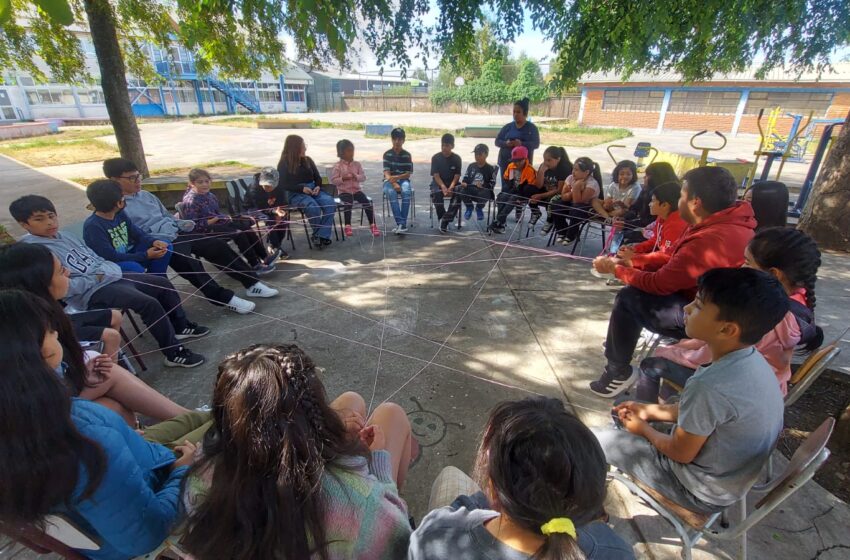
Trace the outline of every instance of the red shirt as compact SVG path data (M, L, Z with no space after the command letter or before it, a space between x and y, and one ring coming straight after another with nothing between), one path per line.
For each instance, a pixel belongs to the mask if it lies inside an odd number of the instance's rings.
M738 202L731 207L713 214L700 223L689 227L674 246L670 258L655 270L640 270L636 268L618 265L615 270L615 276L626 284L652 294L667 295L679 292L688 297L693 297L696 293L697 278L710 269L726 267L740 267L744 261L744 250L753 236L756 224L751 205L747 202Z

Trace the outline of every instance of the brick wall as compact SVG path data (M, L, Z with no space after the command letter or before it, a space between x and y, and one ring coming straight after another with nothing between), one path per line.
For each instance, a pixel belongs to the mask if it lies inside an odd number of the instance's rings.
M603 90L587 90L582 124L589 126L618 126L655 129L658 124L659 112L655 111L642 112L638 111L602 111ZM719 115L692 113L675 113L667 111L663 128L671 130L717 130L723 133L730 133L734 122L734 115ZM832 103L827 113L826 118L845 118L850 110L850 92L839 92L834 95ZM758 134L757 115L743 115L738 129L740 133ZM778 117L776 124L777 133L787 135L793 123L792 117ZM675 84L628 83L631 87L656 86L660 89L677 85ZM738 86L744 87L752 86L752 83L736 82L725 84L718 84L718 88ZM759 87L795 87L786 83L759 83ZM762 120L763 126L767 127L767 113ZM799 84L799 87L812 87L812 84ZM606 88L618 87L614 84L606 85ZM820 135L817 130L815 136ZM838 86L844 87L845 83Z

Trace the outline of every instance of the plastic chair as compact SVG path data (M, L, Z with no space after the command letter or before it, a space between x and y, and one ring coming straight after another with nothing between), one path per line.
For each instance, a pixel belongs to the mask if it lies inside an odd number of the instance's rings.
M726 540L737 540L739 545L736 557L740 560L747 560L747 532L811 479L828 458L830 453L826 446L835 424L835 419L829 417L802 442L783 471L763 484L753 486L750 491L765 494L754 506L752 512L748 512L746 496L722 512L706 515L688 510L668 499L650 487L615 468L608 473L608 478L622 483L634 494L640 497L652 508L673 525L683 544L681 556L684 560L691 560L691 550L703 536ZM713 525L723 514L737 506L740 513L738 521L734 526Z

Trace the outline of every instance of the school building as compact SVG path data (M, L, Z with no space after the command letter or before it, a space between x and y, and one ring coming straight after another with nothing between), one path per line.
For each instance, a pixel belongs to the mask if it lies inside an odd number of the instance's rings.
M148 117L171 115L209 115L244 112L255 113L306 112L308 108L306 90L314 80L297 65L291 64L275 73L266 72L257 80L226 80L214 74L202 74L197 71L193 53L181 45L173 44L167 50L148 45L146 53L152 65L163 80L150 84L137 77L127 75L130 96L134 112L137 116ZM0 68L0 122L45 119L108 119L102 89L99 84L100 73L90 33L83 27L79 26L73 30L80 41L88 71L94 80L90 86L51 82L39 84L31 75L12 68ZM39 67L49 76L46 65L39 63Z
M850 63L836 63L833 71L819 76L813 73L805 73L799 77L782 69L771 70L763 79L756 79L756 67L741 73L717 75L704 82L685 83L677 73L671 72L634 74L624 83L617 73L591 73L580 79L581 97L578 122L590 126L611 126L654 129L659 133L665 130L719 131L725 134L758 133L757 118L760 109L764 109L763 126L772 110L781 106L781 114L776 120L775 131L786 135L794 123L794 115L803 115L803 123L812 111L812 119L844 119L850 110Z

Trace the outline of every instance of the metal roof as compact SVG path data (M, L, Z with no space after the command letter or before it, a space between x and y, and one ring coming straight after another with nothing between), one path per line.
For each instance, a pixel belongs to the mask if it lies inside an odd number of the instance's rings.
M782 82L797 83L806 82L837 83L850 82L850 62L833 63L833 71L826 70L822 75L818 76L817 72L804 72L798 77L795 72L780 68L776 68L770 71L760 80L755 77L759 66L751 67L744 71L723 74L719 73L700 83L719 82ZM579 84L598 83L683 83L682 77L680 73L673 71L662 71L658 72L638 72L631 75L624 81L620 72L595 72L586 74L579 80Z

